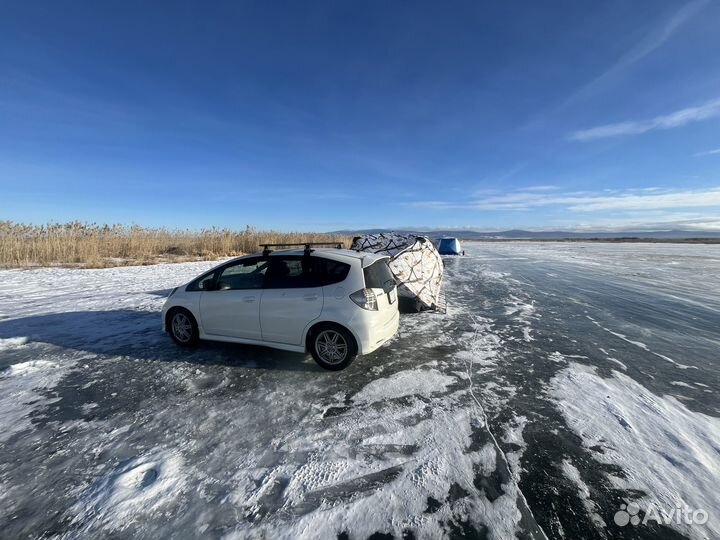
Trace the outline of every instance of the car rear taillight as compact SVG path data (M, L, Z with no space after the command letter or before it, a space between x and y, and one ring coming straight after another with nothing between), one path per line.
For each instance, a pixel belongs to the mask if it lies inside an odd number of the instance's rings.
M377 297L372 289L365 288L357 291L350 295L350 299L359 306L364 309L374 311L378 311Z

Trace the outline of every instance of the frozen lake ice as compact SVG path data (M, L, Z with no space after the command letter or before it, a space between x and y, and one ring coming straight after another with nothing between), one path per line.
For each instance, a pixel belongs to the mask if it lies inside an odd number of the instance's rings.
M96 270L52 269L0 271L0 530L3 538L448 538L716 538L720 536L720 360L720 246L665 244L519 243L466 243L467 257L445 259L448 314L403 315L399 335L388 345L337 373L320 370L310 357L257 347L207 343L192 351L178 349L160 329L159 310L168 291L214 264L190 263ZM676 506L708 512L707 523L657 522L617 524L615 514L630 503L642 519L652 507L668 515Z

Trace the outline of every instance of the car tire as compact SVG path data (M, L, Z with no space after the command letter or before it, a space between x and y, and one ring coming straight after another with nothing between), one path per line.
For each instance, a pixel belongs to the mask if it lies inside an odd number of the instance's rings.
M197 323L193 315L188 310L181 308L173 308L167 315L167 329L174 342L183 347L194 347L199 341L199 331Z
M340 325L330 324L321 324L314 328L311 333L308 340L308 348L317 364L324 369L334 371L338 371L343 369L350 365L357 355L358 349L356 341L353 335L346 329Z

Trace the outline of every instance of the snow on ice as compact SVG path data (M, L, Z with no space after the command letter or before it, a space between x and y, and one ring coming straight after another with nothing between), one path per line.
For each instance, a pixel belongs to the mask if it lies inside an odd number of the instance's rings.
M0 507L0 530L9 537L73 539L122 535L126 537L301 538L366 538L376 533L429 539L478 535L492 539L557 537L564 531L610 536L617 495L670 506L680 501L712 513L705 527L671 525L689 538L718 537L719 428L717 351L720 304L719 251L696 246L635 246L630 257L627 245L466 244L468 256L446 261L447 314L428 313L402 317L399 335L386 346L338 373L323 372L306 356L256 347L205 343L194 350L180 350L160 330L159 312L167 292L216 264L210 262L89 270L53 268L0 272ZM618 473L598 482L597 468L611 465ZM569 486L563 505L551 498L558 485Z
M657 396L626 375L616 371L612 378L606 379L598 376L593 368L573 363L552 380L549 391L556 400L568 424L583 440L586 447L600 449L593 454L599 461L620 466L625 476L612 476L611 480L620 488L641 490L646 493L642 500L670 512L678 502L692 509L703 510L712 514L720 508L720 494L716 488L720 483L719 452L717 435L720 431L720 419L693 412L672 396ZM682 533L694 538L705 538L708 532L713 537L720 537L720 516L715 516L706 524L707 530L680 524L674 524ZM566 471L586 493L571 466L566 466Z

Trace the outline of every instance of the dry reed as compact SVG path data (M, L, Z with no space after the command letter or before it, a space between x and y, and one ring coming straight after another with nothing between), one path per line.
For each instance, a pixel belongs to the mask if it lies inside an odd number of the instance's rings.
M203 229L199 231L159 228L74 222L59 224L32 225L0 220L0 266L15 267L58 265L75 265L87 267L103 267L133 264L150 264L166 261L195 260L211 260L219 258L257 252L259 244L266 243L328 242L342 242L349 248L351 238L347 236L296 232L259 231L249 226L241 231L216 228Z

